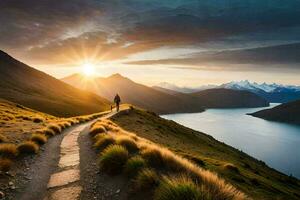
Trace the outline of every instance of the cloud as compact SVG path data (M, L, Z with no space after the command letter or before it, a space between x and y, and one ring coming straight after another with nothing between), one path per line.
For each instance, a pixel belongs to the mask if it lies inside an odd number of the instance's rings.
M183 58L175 58L155 60L145 60L128 62L125 64L138 65L152 65L156 64L165 65L183 65L190 69L196 69L217 70L221 69L226 70L258 70L264 68L264 69L281 68L293 69L300 70L300 43L295 43L291 44L281 45L276 46L256 48L248 49L236 50L214 51L192 54L187 56Z

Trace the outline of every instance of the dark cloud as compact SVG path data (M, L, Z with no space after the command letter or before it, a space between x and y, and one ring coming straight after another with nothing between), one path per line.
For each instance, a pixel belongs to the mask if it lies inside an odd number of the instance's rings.
M165 46L199 45L205 42L221 41L239 37L240 43L247 42L250 35L252 39L267 38L272 33L277 32L271 39L282 43L300 39L300 0L290 0L283 3L281 0L230 0L226 1L220 0L175 0L150 0L67 0L63 1L43 0L0 0L0 48L19 55L23 58L32 60L32 62L63 63L67 62L71 54L79 54L83 51L95 54L97 58L111 60L124 58L129 55ZM175 59L171 60L158 62L189 62L180 60ZM219 61L225 62L229 55L224 58L218 54ZM198 63L197 58L191 58L190 63ZM274 62L284 62L275 57ZM244 59L251 63L253 59Z
M188 66L192 69L219 69L221 68L225 70L258 70L264 68L270 69L273 68L282 68L287 67L287 68L300 70L300 43L296 43L292 44L282 45L249 49L238 50L216 51L193 54L188 56L184 58L175 58L156 60L147 60L130 62L125 64L142 65L164 64L167 65L183 65Z

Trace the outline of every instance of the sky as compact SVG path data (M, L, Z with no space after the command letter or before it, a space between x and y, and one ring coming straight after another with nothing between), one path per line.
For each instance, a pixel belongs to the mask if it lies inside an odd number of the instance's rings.
M95 66L95 76L108 76L114 73L120 73L136 81L149 85L153 85L163 82L168 82L183 86L197 86L211 84L216 84L247 79L251 81L300 85L300 0L294 0L159 0L67 0L63 1L43 0L0 0L0 49L27 64L54 76L60 78L82 71L82 66L86 63L90 63Z

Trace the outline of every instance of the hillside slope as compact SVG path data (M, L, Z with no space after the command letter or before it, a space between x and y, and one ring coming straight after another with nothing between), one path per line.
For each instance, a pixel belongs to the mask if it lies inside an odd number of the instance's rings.
M121 96L122 102L132 104L155 112L161 114L189 112L201 112L205 108L218 107L216 108L247 107L256 107L267 106L268 102L254 94L250 92L230 90L228 89L219 89L205 90L200 92L188 94L158 87L149 87L135 82L118 74L113 75L107 78L96 78L93 80L89 80L78 74L74 74L61 80L76 87L94 92L108 99L113 99L115 94L117 93Z
M266 100L253 93L246 91L242 91L227 89L210 89L202 91L194 93L190 95L197 97L201 104L208 108L228 108L249 107L261 107L268 106L269 104Z
M0 98L3 98L13 102L19 103L30 108L57 116L70 116L88 114L108 109L109 101L94 94L77 89L44 73L32 68L25 64L21 63L4 52L0 50Z
M251 113L250 115L268 120L285 122L289 123L293 123L300 124L300 100L282 104L273 108L269 109L262 110L254 113Z
M259 161L240 151L216 140L212 137L203 133L187 128L170 120L166 120L150 112L137 109L133 109L128 112L120 113L112 118L112 121L124 129L134 133L138 136L145 138L157 144L164 146L182 156L192 161L203 168L213 171L239 189L254 199L300 199L300 181L292 177L287 176L269 167L264 162Z
M170 113L191 112L203 112L203 107L194 97L187 95L168 94L135 82L129 79L118 74L113 75L107 78L96 78L93 80L85 80L85 78L78 74L74 74L61 80L72 85L79 88L84 89L95 92L95 93L108 99L112 100L117 93L119 94L122 100L122 103L128 103L162 114Z

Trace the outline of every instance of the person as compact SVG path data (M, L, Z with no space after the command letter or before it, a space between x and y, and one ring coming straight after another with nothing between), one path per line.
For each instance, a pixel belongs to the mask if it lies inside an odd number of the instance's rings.
M119 111L119 107L121 100L119 95L117 93L114 99L114 103L116 104L117 113Z

